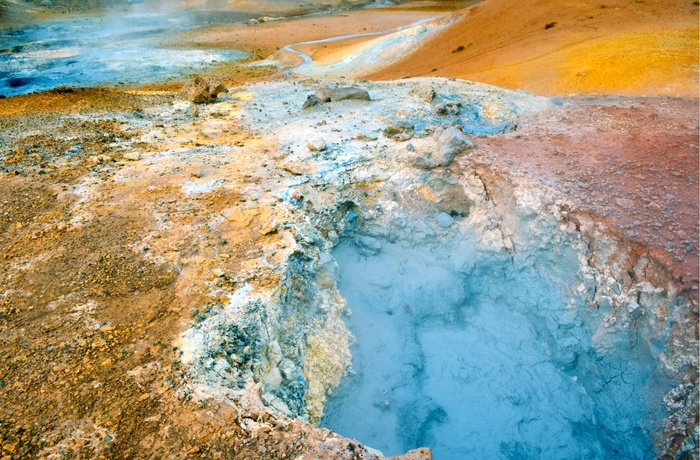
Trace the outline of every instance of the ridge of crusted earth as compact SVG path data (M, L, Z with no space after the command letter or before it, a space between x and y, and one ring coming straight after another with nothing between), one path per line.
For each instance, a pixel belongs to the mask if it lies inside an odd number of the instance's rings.
M375 458L379 453L309 423L320 419L326 394L339 382L350 361L351 336L341 321L347 310L335 287L330 249L355 222L383 231L442 237L435 215L454 211L458 227L483 235L479 244L490 251L519 251L536 244L565 241L581 249L582 284L576 295L601 312L596 316L602 336L612 341L638 326L646 339L667 335L668 348L658 357L660 371L682 382L665 401L668 416L655 432L658 458L697 454L697 400L698 215L697 100L626 98L553 100L468 82L426 78L387 83L357 82L374 100L332 103L301 111L306 96L322 85L348 82L286 79L239 87L213 104L195 107L170 93L97 89L64 90L5 99L0 110L0 232L0 446L3 458ZM477 145L446 167L427 166L421 157L436 149L435 129L459 124ZM451 111L440 116L426 96L432 89ZM407 126L413 126L402 139L385 135L385 128ZM534 241L520 230L522 221L539 229ZM417 451L403 458L430 458L429 451ZM306 144L319 138L325 147L311 151Z

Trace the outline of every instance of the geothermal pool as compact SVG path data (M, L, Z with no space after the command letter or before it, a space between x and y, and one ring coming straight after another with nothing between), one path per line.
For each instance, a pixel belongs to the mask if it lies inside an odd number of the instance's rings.
M437 460L474 458L509 459L574 459L653 458L651 420L661 420L650 412L660 405L660 392L670 387L655 380L655 361L644 347L620 346L603 354L591 345L592 333L586 325L591 309L574 298L577 275L577 255L570 247L519 254L480 252L469 238L458 234L447 244L405 244L361 236L341 242L334 251L339 289L353 312L346 321L357 341L353 350L353 371L329 397L321 425L393 456L421 446L431 447Z
M215 62L231 61L247 57L244 52L170 48L168 35L187 29L249 19L253 15L231 12L183 12L179 13L140 13L88 16L41 22L0 31L0 96L11 96L46 90L61 86L85 86L150 83L197 72Z

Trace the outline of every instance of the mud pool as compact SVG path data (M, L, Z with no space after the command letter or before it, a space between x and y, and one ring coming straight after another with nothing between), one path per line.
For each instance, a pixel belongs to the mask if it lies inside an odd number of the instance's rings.
M240 59L246 57L244 52L171 48L168 35L188 29L250 19L253 15L233 12L188 12L184 13L136 13L117 15L89 16L43 22L0 31L0 95L11 96L50 89L60 86L84 86L128 84L139 84L164 81L170 78L196 72L213 63Z
M481 252L471 237L458 234L446 245L427 244L411 245L360 236L341 243L334 251L339 289L352 312L346 321L357 341L353 349L353 370L327 400L322 425L382 451L386 455L395 455L420 446L432 447L435 459L491 458L516 459L539 458L652 458L652 420L661 420L651 409L660 406L661 393L671 386L656 379L654 359L648 349L621 339L618 346L606 352L592 346L592 331L586 326L590 310L576 294L578 260L571 248L515 254Z

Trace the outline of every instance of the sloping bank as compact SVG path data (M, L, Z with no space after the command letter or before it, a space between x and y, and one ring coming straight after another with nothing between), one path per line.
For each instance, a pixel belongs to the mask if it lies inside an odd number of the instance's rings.
M552 107L551 100L461 81L419 79L388 83L363 83L373 101L346 101L299 109L319 83L275 82L245 88L235 96L248 101L240 117L255 133L275 138L291 178L268 186L295 214L292 220L270 222L263 231L290 239L276 286L260 290L242 281L229 293L229 304L186 331L181 338L182 362L189 366L190 397L223 399L238 407L247 430L264 429L266 417L298 418L326 425L372 446L372 431L393 442L381 448L402 451L426 445L445 458L458 458L466 452L481 458L572 458L649 458L693 452L697 374L695 301L679 291L661 265L625 251L626 244L588 216L574 212L576 204L547 187L496 175L485 165L469 161L469 144L455 124L478 144L478 137L515 129L531 112ZM354 303L349 305L338 290L338 270L343 294ZM364 347L375 338L382 348ZM348 319L353 308L363 320ZM333 409L324 420L324 406Z

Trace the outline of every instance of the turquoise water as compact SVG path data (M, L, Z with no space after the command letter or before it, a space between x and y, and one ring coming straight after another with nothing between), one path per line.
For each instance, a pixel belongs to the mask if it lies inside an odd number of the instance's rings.
M577 261L575 254L568 249L523 255L478 253L468 241L458 239L446 246L409 246L381 241L381 251L372 256L357 239L341 243L333 253L338 264L337 283L352 312L346 322L358 341L352 350L354 374L348 375L328 400L321 425L393 456L420 446L432 447L435 460L478 459L653 459L651 412L662 405L658 391L653 391L655 361L640 347L623 346L602 352L593 347L586 309L567 302L576 279Z
M236 60L246 57L244 52L169 48L168 35L191 28L227 23L249 19L253 15L222 12L191 12L185 13L117 14L98 16L87 16L42 22L0 31L0 95L10 96L51 89L60 86L87 86L150 83L194 73L215 62Z

